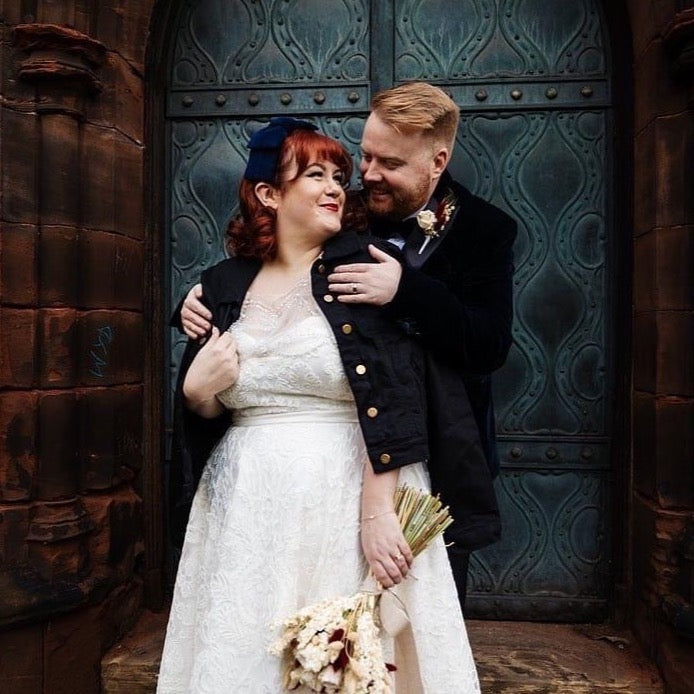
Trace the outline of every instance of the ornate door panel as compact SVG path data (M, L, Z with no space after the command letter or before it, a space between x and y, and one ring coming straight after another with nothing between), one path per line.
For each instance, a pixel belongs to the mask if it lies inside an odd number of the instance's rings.
M433 82L448 90L461 108L461 123L451 167L455 176L478 194L507 210L520 224L516 247L514 344L506 366L494 376L502 471L498 483L504 526L502 542L472 556L469 614L502 618L578 620L602 616L608 599L611 360L609 183L611 130L609 81L605 35L597 0L462 0L456 3L439 0L301 0L205 0L182 2L171 52L167 109L171 304L175 305L205 267L222 257L224 227L235 210L235 193L245 161L245 145L250 133L271 115L288 114L312 119L326 132L342 140L356 156L370 96L379 89L414 78ZM172 379L184 343L171 334Z

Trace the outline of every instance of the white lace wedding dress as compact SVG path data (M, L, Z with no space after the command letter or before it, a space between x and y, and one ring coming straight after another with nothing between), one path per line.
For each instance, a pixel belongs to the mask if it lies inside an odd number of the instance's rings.
M239 321L231 327L237 341L241 368L237 384L219 397L232 412L233 424L211 454L195 497L178 572L158 683L158 694L277 694L281 692L279 658L268 654L268 646L280 634L276 624L309 603L357 592L367 572L359 541L360 489L366 453L354 403L330 326L314 302L307 279L271 305L247 295ZM397 694L422 691L434 694L465 694L479 691L477 676L443 543L440 539L417 558L400 594L410 616L413 638L401 645L385 644L397 666ZM401 468L399 481L425 489L429 485L426 470L419 464Z

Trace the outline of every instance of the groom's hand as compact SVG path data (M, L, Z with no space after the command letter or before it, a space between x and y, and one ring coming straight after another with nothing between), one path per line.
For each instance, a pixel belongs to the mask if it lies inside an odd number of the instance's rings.
M192 339L197 339L207 334L212 327L211 322L212 314L201 301L203 293L201 284L195 284L186 296L181 311L181 321L182 327L186 335Z
M399 262L387 253L370 244L368 248L370 255L378 262L372 263L358 263L338 266L328 277L329 290L338 295L338 300L345 303L365 303L377 305L384 305L392 301L397 291L402 274L402 268Z

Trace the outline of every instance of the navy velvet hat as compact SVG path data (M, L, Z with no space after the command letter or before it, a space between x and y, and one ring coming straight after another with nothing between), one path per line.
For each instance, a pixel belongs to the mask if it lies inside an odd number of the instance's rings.
M317 130L317 126L309 122L289 117L275 117L270 120L269 124L252 135L248 143L250 154L244 176L247 180L256 182L261 181L273 183L275 178L281 146L288 135L296 129Z

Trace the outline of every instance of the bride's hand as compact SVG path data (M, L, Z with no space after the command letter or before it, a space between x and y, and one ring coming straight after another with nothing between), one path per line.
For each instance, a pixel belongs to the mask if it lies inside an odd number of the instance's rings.
M397 517L394 511L389 511L362 517L361 526L361 538L362 548L374 576L386 589L399 583L406 577L413 558L412 552L404 537Z
M223 412L223 407L216 398L216 394L232 386L238 378L239 370L239 363L236 342L229 332L220 333L217 328L213 327L210 337L195 357L186 375L183 386L183 391L188 407L203 417L212 417Z

